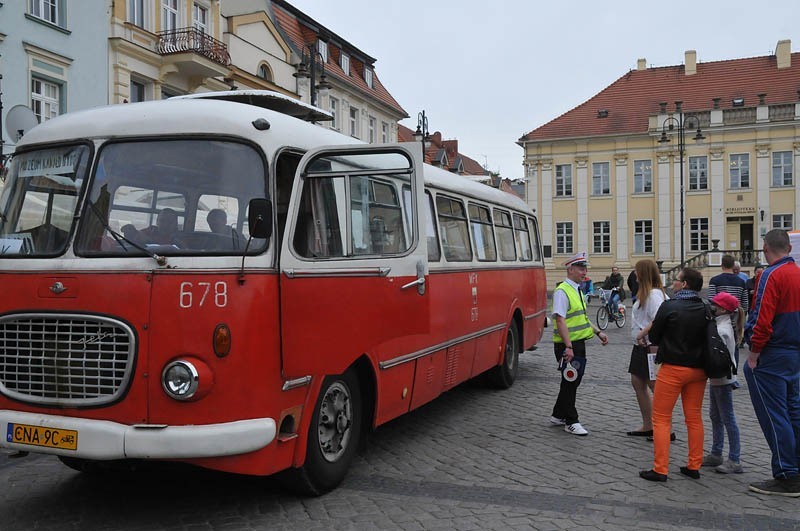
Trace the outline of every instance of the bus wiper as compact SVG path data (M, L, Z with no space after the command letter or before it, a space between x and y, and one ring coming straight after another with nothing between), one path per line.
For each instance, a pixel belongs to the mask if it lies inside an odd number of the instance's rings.
M89 204L91 210L103 226L122 248L127 252L127 248L122 242L126 242L135 248L141 251L155 260L159 266L164 266L168 263L166 257L152 252L145 247L131 240L125 236L113 230L108 224L100 213L98 212L94 203L90 201Z

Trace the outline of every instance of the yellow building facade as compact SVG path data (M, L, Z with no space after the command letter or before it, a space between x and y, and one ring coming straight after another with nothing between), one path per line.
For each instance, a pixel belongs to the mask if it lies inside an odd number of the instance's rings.
M800 215L800 185L797 172L800 156L800 54L791 54L789 41L779 41L775 55L697 64L695 51L687 51L684 65L648 69L642 59L636 68L586 102L519 139L524 149L529 203L537 211L548 268L555 269L574 252L587 250L598 281L615 265L628 272L639 259L648 258L661 262L665 271L714 248L729 252L742 262L744 271L762 261L760 237L773 228L795 229Z

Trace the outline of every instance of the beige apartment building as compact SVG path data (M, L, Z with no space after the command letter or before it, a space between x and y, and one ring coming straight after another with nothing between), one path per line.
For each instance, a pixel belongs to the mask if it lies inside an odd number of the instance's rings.
M638 259L649 258L662 262L664 271L715 248L733 253L747 268L760 260L761 237L771 228L795 229L800 215L800 185L797 172L800 156L800 53L792 53L790 40L779 41L774 55L698 63L696 51L687 51L683 65L647 68L645 60L589 100L518 139L524 150L528 203L537 211L548 268L558 268L565 258L577 251L588 250L597 281L614 265L628 272Z

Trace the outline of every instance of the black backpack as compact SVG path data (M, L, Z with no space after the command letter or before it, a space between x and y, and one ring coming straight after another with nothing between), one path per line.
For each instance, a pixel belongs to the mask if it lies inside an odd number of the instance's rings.
M718 331L715 317L709 304L705 304L706 334L706 339L703 353L704 357L703 362L705 372L709 378L728 378L737 373L737 369L725 342L721 337Z

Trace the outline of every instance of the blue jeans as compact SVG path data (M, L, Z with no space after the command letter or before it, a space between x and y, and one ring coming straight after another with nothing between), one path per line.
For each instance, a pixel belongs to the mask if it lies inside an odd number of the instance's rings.
M613 292L610 296L608 304L608 312L616 314L618 311L618 305L620 297L618 292Z
M733 390L736 384L728 384L717 386L709 386L709 412L712 425L712 444L711 453L718 456L722 455L726 430L728 435L729 445L729 452L728 456L730 460L738 463L740 459L740 435L733 407Z

